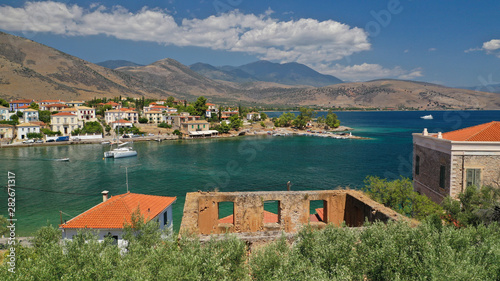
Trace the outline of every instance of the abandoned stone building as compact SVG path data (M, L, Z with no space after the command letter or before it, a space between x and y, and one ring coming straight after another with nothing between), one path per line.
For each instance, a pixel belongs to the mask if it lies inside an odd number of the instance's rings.
M425 128L423 133L413 133L413 174L414 190L429 197L438 204L448 195L454 198L469 185L480 186L488 185L499 188L500 178L500 122L494 121L488 123L444 133L430 134Z
M372 200L361 192L352 190L322 190L320 191L280 191L258 192L199 192L187 193L180 233L185 234L205 235L231 233L235 233L241 238L246 240L271 239L278 237L283 233L293 234L298 232L302 226L309 224L315 228L323 228L329 223L340 226L344 221L347 226L355 227L362 226L366 219L371 222L378 220L383 221L405 219L400 214Z

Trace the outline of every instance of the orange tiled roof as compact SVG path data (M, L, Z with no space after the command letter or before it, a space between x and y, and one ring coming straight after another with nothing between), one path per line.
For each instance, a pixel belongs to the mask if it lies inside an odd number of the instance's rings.
M263 223L274 223L278 221L278 215L268 211L264 210L264 216ZM233 215L229 215L229 216L219 219L219 223L233 223Z
M75 229L82 228L105 229L122 229L125 223L131 224L131 214L139 208L142 216L148 221L156 217L165 209L176 201L176 197L157 196L132 193L127 193L111 197L110 199L95 206L64 224L60 225L61 228L71 228Z
M31 103L34 101L32 100L26 99L22 99L20 100L16 100L9 102L10 104L17 103Z
M123 120L125 119L120 119L120 120L112 122L113 123L133 123L131 121Z
M18 107L18 109L27 109L31 106L29 105L26 105Z
M482 124L475 126L462 129L441 134L444 139L455 141L500 141L500 121L494 121Z

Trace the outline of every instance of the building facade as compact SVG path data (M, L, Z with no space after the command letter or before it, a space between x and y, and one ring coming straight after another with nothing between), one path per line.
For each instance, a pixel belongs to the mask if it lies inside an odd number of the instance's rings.
M77 113L77 117L78 115L79 120L86 122L92 122L97 121L96 114L96 110L93 108L88 107L84 106L78 106L76 107Z
M68 112L60 112L51 116L51 130L56 132L58 131L62 133L63 135L67 135L71 134L72 131L78 128L80 128L79 123L78 117L72 113Z
M8 120L10 119L9 108L2 106L0 106L0 121Z
M10 107L10 111L14 111L17 112L20 107L23 106L29 106L35 100L29 99L24 99L20 100L16 100L9 102Z
M28 134L31 133L40 133L40 126L36 124L26 123L24 123L17 126L17 139L21 140L28 139Z
M35 122L39 121L39 114L37 110L33 109L25 109L23 112L23 119L25 123Z
M0 140L9 140L13 138L14 134L14 126L12 125L4 124L0 124Z
M413 134L413 172L414 190L429 197L438 204L447 196L454 198L468 186L474 185L478 187L489 185L499 188L500 178L500 121L491 122L451 132L434 134L428 133L426 129L420 134Z
M172 229L173 225L172 206L176 201L176 197L157 196L131 193L130 192L108 198L108 192L103 190L103 202L95 206L89 210L64 223L59 226L62 231L62 235L63 239L72 239L80 231L87 229L94 231L100 242L107 237L113 238L120 247L124 247L127 243L123 238L125 224L132 224L132 217L133 213L138 211L140 215L144 217L145 222L156 220L161 230Z
M135 111L129 109L125 109L121 109L109 110L105 112L105 119L108 124L119 120L124 119L131 121L133 123L138 123L138 113Z

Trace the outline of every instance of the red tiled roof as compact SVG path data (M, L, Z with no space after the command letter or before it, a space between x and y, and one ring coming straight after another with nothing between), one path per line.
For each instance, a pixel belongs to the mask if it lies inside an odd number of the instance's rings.
M206 103L207 106L214 106L216 104L210 103Z
M54 116L78 116L70 112L60 112L56 114L51 115Z
M264 210L264 216L263 223L274 223L278 221L278 215L268 211ZM219 223L233 223L233 215L229 215L229 216L219 219Z
M34 101L32 100L27 99L23 99L21 100L16 100L9 102L10 104L17 103L31 103Z
M111 197L110 199L95 206L64 224L60 225L61 228L74 228L113 229L122 229L125 223L131 224L131 214L139 208L141 215L145 218L146 222L156 217L165 209L176 201L176 197L172 197L149 195L131 193L127 193Z
M493 121L491 122L482 124L458 130L445 133L442 134L443 139L455 141L500 141L500 121Z
M26 109L30 107L30 105L26 105L18 107L18 109Z
M62 101L60 100L41 100L40 103L44 102L49 103L57 103Z
M44 106L50 108L52 107L61 108L65 107L64 108L70 107L69 106L62 104L50 104L48 105Z

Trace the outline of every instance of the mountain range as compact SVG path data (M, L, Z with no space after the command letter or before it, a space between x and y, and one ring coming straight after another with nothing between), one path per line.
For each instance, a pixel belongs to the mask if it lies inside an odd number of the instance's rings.
M171 58L166 58L145 66L122 61L103 62L100 66L27 39L0 32L0 98L8 100L20 98L78 100L85 100L97 97L129 96L133 97L164 98L172 96L178 99L193 100L202 95L216 103L230 103L284 105L313 105L329 107L410 107L421 109L466 108L500 109L500 94L453 88L421 82L394 80L380 80L357 83L343 83L335 77L321 74L303 65L295 63L278 64L266 61L260 61L236 67L225 66L219 67L198 63L189 67Z

